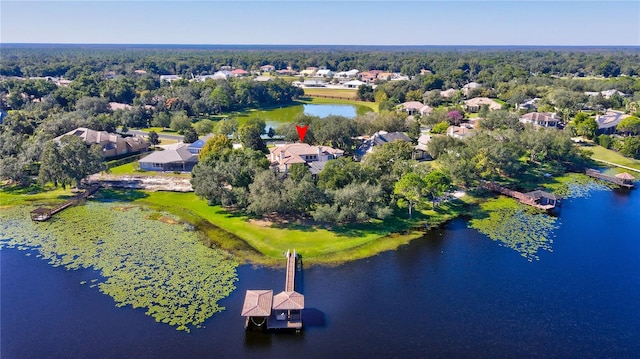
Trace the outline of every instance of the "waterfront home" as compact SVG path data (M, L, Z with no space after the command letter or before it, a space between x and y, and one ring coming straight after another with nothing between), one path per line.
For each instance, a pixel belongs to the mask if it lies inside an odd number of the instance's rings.
M400 105L402 110L403 111L407 112L409 115L413 115L419 112L425 106L423 103L416 101L407 101L409 102L405 102Z
M175 144L164 146L164 150L157 150L139 160L138 163L141 169L149 171L169 171L190 172L198 161L198 154L189 150L189 144L181 143L177 143Z
M621 111L617 111L609 109L602 115L597 115L595 120L599 128L596 131L597 134L612 134L616 133L617 126L624 118L629 117Z
M533 124L533 126L537 128L540 127L546 127L544 128L553 127L553 128L557 127L560 121L560 118L556 116L556 113L547 113L531 112L533 113L528 113L520 117L519 122L526 124Z
M492 99L485 97L480 97L467 100L464 101L464 107L465 111L474 112L478 112L482 106L487 105L489 108L489 110L498 110L502 108L502 105Z
M128 154L132 154L145 152L148 150L149 144L145 138L139 136L123 137L117 134L111 133L104 131L98 131L82 127L80 127L53 139L55 142L60 143L63 136L75 136L80 138L88 145L99 145L102 149L103 156L105 159L115 157L123 156Z
M278 145L270 149L270 154L266 156L272 162L272 167L286 174L292 164L299 163L307 164L312 174L317 175L323 169L326 162L342 156L345 151L338 149L334 149L328 146L314 146L304 143L293 143L289 144Z

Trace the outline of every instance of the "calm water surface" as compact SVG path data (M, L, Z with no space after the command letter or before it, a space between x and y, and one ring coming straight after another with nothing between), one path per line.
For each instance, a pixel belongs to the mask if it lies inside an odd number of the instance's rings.
M331 115L342 116L352 118L374 110L366 106L346 104L302 104L300 105L290 106L268 110L254 111L249 113L246 118L260 118L265 120L267 127L277 128L280 123L293 122L299 116L303 114L323 118Z
M281 270L240 266L236 292L221 303L228 309L210 318L203 329L195 329L189 334L155 322L140 309L116 308L111 298L78 282L96 277L91 271L71 271L51 267L44 261L15 250L1 250L1 358L175 358L302 357L306 358L349 357L486 357L639 358L640 351L640 191L630 192L593 192L591 197L566 200L563 204L552 252L542 252L538 261L529 262L517 253L468 228L465 221L460 219L396 251L333 268L307 267L297 278L296 289L305 295L307 309L304 315L306 329L300 334L245 333L240 313L246 289L271 288L278 291L284 287L284 261Z

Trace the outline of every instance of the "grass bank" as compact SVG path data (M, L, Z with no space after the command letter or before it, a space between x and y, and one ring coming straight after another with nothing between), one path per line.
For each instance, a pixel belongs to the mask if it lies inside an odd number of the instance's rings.
M328 228L317 226L294 224L279 225L231 212L217 206L208 206L206 202L198 198L192 193L154 192L136 200L136 202L176 214L197 225L208 233L221 248L235 252L246 260L256 263L265 264L282 263L282 253L288 249L295 249L304 256L306 263L317 264L334 264L369 257L386 250L391 250L422 236L424 232L413 229L425 222L430 226L436 226L461 214L465 206L465 201L448 202L435 210L424 210L412 221L405 220L406 213L400 212L390 219L361 224L357 224ZM222 235L220 239L216 227L234 236Z
M589 143L589 144L579 146L582 147L580 148L593 152L592 159L602 161L610 162L615 164L629 167L634 168L640 170L640 160L638 160L626 157L615 151L605 148L601 146ZM624 170L618 171L623 172Z

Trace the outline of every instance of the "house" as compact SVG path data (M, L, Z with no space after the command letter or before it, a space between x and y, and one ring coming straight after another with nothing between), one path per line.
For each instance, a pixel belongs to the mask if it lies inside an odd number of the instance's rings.
M343 83L343 86L346 88L357 89L362 85L366 85L366 83L362 81L358 80L353 80Z
M216 80L220 79L225 80L232 76L232 75L231 71L227 70L220 70L211 75L207 78L210 78L214 80Z
M275 69L276 68L272 65L264 65L260 67L260 71L263 72L273 72Z
M426 105L424 106L418 110L421 116L426 116L430 115L433 110L434 109L430 106Z
M583 92L588 96L594 96L601 95L606 99L608 99L615 95L618 95L625 98L626 94L622 92L615 89L608 89L610 90L606 90L598 92Z
M401 104L402 110L406 112L410 115L413 115L419 112L425 106L423 103L416 101L409 101Z
M440 92L440 96L443 98L451 98L455 96L457 94L458 90L451 88Z
M160 82L161 82L165 81L170 83L170 82L181 79L181 77L177 75L160 75Z
M475 135L475 130L469 127L472 127L470 126L449 126L447 130L447 135L454 138L459 139L464 139L472 136Z
M307 87L325 87L325 86L327 83L322 80L305 80L302 84L302 86Z
M127 104L114 102L109 102L109 106L111 110L111 111L122 110L127 110L131 109L131 106Z
M187 149L190 153L195 154L199 154L205 145L207 141L210 136L201 139L199 139L192 143L188 144L187 145Z
M298 74L296 71L290 68L285 69L277 70L276 73L280 75L287 76L292 76Z
M384 80L385 81L390 80L393 74L394 73L388 72L379 72L377 75L376 79L380 80Z
M622 112L608 109L604 115L597 115L595 120L599 128L596 130L596 134L612 134L616 132L616 127L622 120L629 116Z
M233 77L241 77L249 75L249 72L243 69L235 69L231 71L230 74Z
M342 71L334 73L333 77L336 78L347 79L351 79L356 78L356 77L358 74L358 70L354 69L347 71Z
M141 69L138 69L134 70L134 73L138 75L143 75L147 74L147 71Z
M260 82L267 82L272 81L272 78L269 76L257 76L257 77L253 79L253 81Z
M306 69L301 71L300 74L302 76L306 76L306 77L314 75L318 69L317 67L307 67Z
M80 127L53 139L55 142L60 143L62 137L71 135L79 137L88 145L98 145L102 147L103 155L104 158L109 158L132 154L145 152L148 150L149 144L146 139L137 136L127 137L123 137L117 134L110 133L105 131L98 131L82 127Z
M141 169L151 171L171 171L190 172L198 161L198 155L189 151L189 145L184 143L177 143L175 144L165 146L164 150L155 151L139 160L138 163Z
M464 101L464 110L471 112L478 112L482 106L487 105L489 106L489 110L498 110L502 108L502 105L492 99L485 97L480 97L467 100Z
M412 142L412 140L402 132L395 132L389 133L385 131L378 131L373 135L369 138L364 140L358 147L355 152L355 159L360 160L368 153L373 152L375 146L381 146L387 143L398 141Z
M561 119L555 115L557 113L545 113L531 112L533 113L528 113L520 117L519 121L525 124L529 123L534 125L534 127L557 127Z
M304 143L293 143L291 144L286 144L274 147L270 149L270 154L267 156L271 162L273 167L284 173L288 171L290 166L296 163L304 163L309 167L312 174L317 175L324 167L327 161L340 157L344 154L343 150L333 148L326 146L314 146Z
M315 75L317 77L329 78L333 76L333 71L332 71L328 69L321 69L316 72Z
M422 134L418 139L418 144L414 146L414 151L411 157L416 160L431 160L432 158L428 152L427 147L428 143L431 141L432 137L430 135Z
M392 73L390 80L391 81L409 81L410 79L410 77L399 73Z
M470 91L475 89L482 88L482 85L476 82L471 82L467 84L466 84L462 87L462 91L465 96L468 96Z
M523 104L516 105L517 110L533 110L537 109L537 105L536 107L537 102L541 100L540 98L532 98L534 99L527 100L522 103Z

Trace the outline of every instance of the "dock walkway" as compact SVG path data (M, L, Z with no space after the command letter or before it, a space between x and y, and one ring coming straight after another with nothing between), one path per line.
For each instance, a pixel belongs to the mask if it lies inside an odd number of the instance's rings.
M529 193L525 193L505 188L493 182L485 182L484 187L488 189L519 200L521 203L544 210L550 210L556 207L558 199L555 195L541 191L534 191Z
M100 186L93 185L71 199L53 208L41 207L36 208L35 210L31 211L31 219L34 221L45 221L51 218L55 214L63 210L79 203L85 200L90 196L99 190Z
M622 186L628 188L633 188L634 186L631 181L616 177L603 174L598 171L594 169L587 169L585 172L586 175L595 178L605 181L613 183L617 185Z

